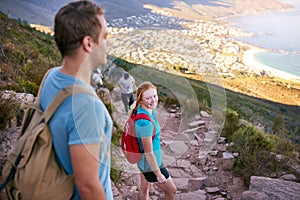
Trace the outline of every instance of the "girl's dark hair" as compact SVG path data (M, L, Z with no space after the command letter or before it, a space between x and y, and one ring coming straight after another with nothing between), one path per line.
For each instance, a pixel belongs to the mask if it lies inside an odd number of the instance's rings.
M59 10L55 17L54 35L55 41L61 54L63 57L72 54L74 50L80 46L82 41L85 36L91 36L95 42L98 42L98 38L102 28L100 23L98 17L104 14L104 10L103 6L99 6L91 1L86 0L80 1L72 2L66 5Z

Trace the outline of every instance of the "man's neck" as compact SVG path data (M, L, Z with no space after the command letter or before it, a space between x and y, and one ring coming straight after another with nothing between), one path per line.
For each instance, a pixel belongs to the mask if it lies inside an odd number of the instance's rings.
M81 60L84 60L79 58L81 57L72 58L74 57L65 57L63 63L62 68L59 70L63 73L70 76L73 76L82 81L88 84L90 84L90 80L92 72L92 71L89 66L88 63L86 63Z

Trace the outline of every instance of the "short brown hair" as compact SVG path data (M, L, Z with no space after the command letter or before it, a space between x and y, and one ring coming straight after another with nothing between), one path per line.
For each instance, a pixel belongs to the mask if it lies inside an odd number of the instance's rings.
M78 1L72 2L62 7L58 12L55 17L54 35L56 43L62 56L70 55L76 49L80 46L82 41L85 36L90 36L98 43L98 38L101 31L101 25L97 16L104 14L104 6L99 6L92 2L87 0L82 1Z

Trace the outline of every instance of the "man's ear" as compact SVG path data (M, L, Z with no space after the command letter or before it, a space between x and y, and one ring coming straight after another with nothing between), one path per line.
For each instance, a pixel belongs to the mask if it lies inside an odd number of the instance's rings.
M84 37L82 41L83 49L88 52L91 52L92 51L93 39L89 36L85 36L87 37Z

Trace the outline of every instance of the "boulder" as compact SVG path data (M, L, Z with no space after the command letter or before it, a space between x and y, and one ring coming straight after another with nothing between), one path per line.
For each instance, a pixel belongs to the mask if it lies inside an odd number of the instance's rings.
M250 184L249 191L243 193L242 198L244 200L255 199L253 198L254 194L257 195L257 199L272 200L299 200L300 198L300 183L289 181L287 181L265 177L252 176L250 180Z

